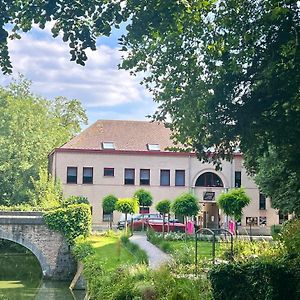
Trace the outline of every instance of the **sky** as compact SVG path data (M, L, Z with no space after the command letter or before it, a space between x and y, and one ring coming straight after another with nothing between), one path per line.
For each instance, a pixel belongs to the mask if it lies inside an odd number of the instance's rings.
M80 66L70 60L68 44L63 42L60 36L54 39L51 34L49 24L44 31L36 28L22 35L21 40L10 41L9 46L10 54L13 66L13 74L10 76L0 74L0 85L4 86L8 85L12 78L17 77L19 73L23 74L28 79L32 81L32 92L51 100L57 96L65 96L70 99L76 99L80 100L87 113L90 125L98 119L147 120L146 116L154 113L156 105L153 101L149 92L139 83L140 79L130 75L128 71L117 69L121 56L117 42L120 32L114 31L111 37L99 39L97 43L98 46L96 51L87 51L88 60L85 66Z

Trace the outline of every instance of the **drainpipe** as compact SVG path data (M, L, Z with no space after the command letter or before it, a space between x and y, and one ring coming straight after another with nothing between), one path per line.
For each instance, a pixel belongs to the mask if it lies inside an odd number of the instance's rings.
M191 155L189 155L188 158L188 184L189 192L191 193L193 192L192 188L191 177Z

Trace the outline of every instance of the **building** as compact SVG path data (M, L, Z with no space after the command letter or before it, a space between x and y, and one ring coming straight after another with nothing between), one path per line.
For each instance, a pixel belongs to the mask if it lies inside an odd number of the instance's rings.
M244 210L242 225L246 226L248 220L252 217L254 227L269 227L280 222L278 212L271 208L270 201L261 194L252 179L248 177L244 168L241 154L235 154L232 162L224 161L222 165L222 171L216 171L213 165L206 163L201 163L196 157L194 153L178 152L169 151L168 148L174 146L170 138L170 131L161 124L155 122L99 120L81 133L59 148L54 149L49 156L49 164L52 175L62 181L64 196L75 195L86 196L93 207L93 224L102 224L107 220L107 216L103 213L101 202L104 196L112 193L120 198L131 197L137 189L142 188L151 191L155 202L165 199L173 199L184 192L192 192L197 196L200 202L201 212L198 219L207 227L216 227L224 223L224 218L216 205L216 199L220 193L226 191L231 188L243 186L252 200L250 204ZM113 218L116 223L119 219L119 214L115 213ZM154 204L149 211L155 211Z

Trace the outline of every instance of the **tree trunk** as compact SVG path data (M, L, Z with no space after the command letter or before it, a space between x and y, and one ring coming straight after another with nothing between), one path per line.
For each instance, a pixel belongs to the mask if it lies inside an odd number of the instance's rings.
M165 238L165 213L163 213L163 225L162 229L163 239Z
M187 216L184 216L185 230L185 240L187 240Z
M170 230L170 213L168 213L168 229L167 231L169 234Z
M127 236L127 213L125 213L125 233Z
M112 230L112 214L110 214L110 230Z

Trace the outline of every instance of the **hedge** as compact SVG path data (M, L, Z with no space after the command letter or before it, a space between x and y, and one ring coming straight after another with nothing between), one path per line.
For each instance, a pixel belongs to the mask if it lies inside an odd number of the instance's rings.
M55 209L47 212L43 215L45 222L50 229L61 232L67 239L70 244L74 244L75 238L81 235L85 237L90 233L91 227L91 215L90 206L86 204L77 204L73 205L69 205L68 207Z
M213 296L215 300L255 300L270 300L293 299L300 299L300 264L282 260L265 261L257 259L246 263L224 264L216 266L209 272L209 278L211 282L213 290Z

